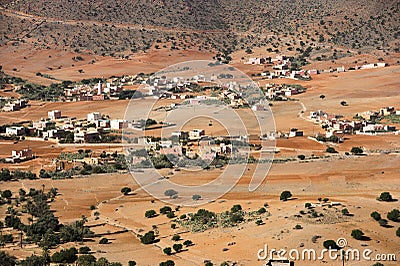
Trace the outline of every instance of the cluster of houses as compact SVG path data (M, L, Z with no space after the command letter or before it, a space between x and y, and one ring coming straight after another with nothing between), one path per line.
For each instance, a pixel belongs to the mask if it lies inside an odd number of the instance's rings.
M383 62L378 62L376 63L366 64L359 66L360 65L356 65L347 69L343 66L338 67L334 68L331 68L327 70L308 70L315 74L326 73L330 73L335 72L339 73L349 71L362 70L367 69L382 68L387 66L387 64Z
M229 157L233 155L247 155L246 151L240 149L231 143L225 143L227 136L209 137L204 129L193 129L189 131L177 131L171 132L170 138L158 139L154 139L146 137L142 137L137 140L141 147L143 144L149 152L155 156L160 155L172 155L179 159L185 158L194 159L200 158L201 160L210 162L219 156ZM234 140L244 143L248 143L248 136L236 136L227 138L231 141ZM132 158L132 163L139 163L146 158L142 155L137 155Z
M63 116L61 110L53 110L48 112L48 118L43 118L37 121L33 121L31 125L27 127L19 126L14 126L6 127L5 136L35 136L40 137L46 140L49 139L57 139L55 140L65 139L67 135L73 133L73 142L79 143L86 142L91 142L95 140L99 140L101 133L108 133L114 130L118 131L128 127L128 122L121 119L109 119L98 112L89 113L86 119L79 120L73 117L71 118Z
M266 98L269 100L278 101L286 101L291 96L303 93L307 90L304 87L288 85L271 83L266 85L264 89Z
M187 100L191 104L197 104L203 101L218 101L233 108L239 108L251 105L252 106L257 109L262 105L256 102L258 101L250 102L245 99L253 98L249 95L260 93L260 90L257 88L250 82L243 84L230 80L235 77L228 73L224 73L217 76L214 74L209 77L205 77L204 75L197 75L190 78L177 77L169 78L163 76L150 79L146 81L148 85L142 93L148 96L156 96L161 99L176 99ZM195 96L196 90L200 83L212 83L217 80L219 80L218 85L214 85L212 95L199 95ZM293 94L297 94L295 91L300 91L297 89L293 89ZM259 99L264 98L259 95Z
M113 98L118 98L118 93L122 91L123 89L122 85L115 85L108 82L104 84L99 81L97 85L93 86L89 85L76 85L72 88L68 88L64 90L64 94L66 101L100 101Z
M345 119L342 115L329 114L323 111L319 110L310 112L309 118L315 122L320 124L326 131L325 134L326 138L329 138L334 135L338 137L342 141L345 134L372 135L384 135L391 134L398 135L400 131L396 129L396 126L392 125L378 123L378 120L386 116L391 114L400 116L400 110L397 110L393 107L383 107L378 112L370 111L364 112L355 116L356 118L360 118L362 119L352 120Z
M255 65L269 65L280 64L290 59L284 55L277 55L276 58L268 57L263 57L257 58L259 57L249 58L248 61L244 62L244 64Z
M3 107L2 110L2 111L7 112L11 112L20 110L26 107L27 107L28 101L29 100L21 99L16 99L16 100L4 97L3 96L0 100L6 102Z
M250 58L243 64L254 65L264 65L272 67L272 71L261 72L261 76L265 77L269 79L280 78L289 78L297 80L298 79L309 79L310 75L317 74L316 70L291 70L292 62L293 57L288 57L284 55L279 55L275 58L267 57L260 57Z
M263 65L272 67L272 71L266 71L261 73L261 76L265 77L269 79L279 78L302 79L309 79L310 76L328 72L329 73L336 72L338 73L347 71L368 69L381 68L387 66L387 64L383 62L372 63L350 67L346 70L344 66L337 67L336 69L331 68L327 70L319 70L315 69L305 70L291 70L292 62L291 63L292 58L284 55L279 55L275 58L267 57L259 57L249 58L248 61L245 61L244 64L253 65Z
M26 161L35 158L35 157L33 154L32 149L28 147L28 148L20 150L12 150L11 157L9 157L5 158L5 162L8 163L16 163Z
M116 154L116 152L110 153L112 152L107 152L103 151L102 153L98 154L93 154L95 153L91 151L90 156L85 156L84 158L80 159L72 159L60 158L60 157L53 159L53 165L51 166L55 166L55 171L62 171L69 170L76 167L78 165L82 165L86 164L93 165L113 165L117 163L116 159L112 156L113 153Z
M131 75L120 77L114 77L101 81L96 84L91 83L85 84L76 84L73 86L64 89L64 101L98 101L112 99L119 99L119 94L124 90L124 86L128 86L145 83L148 75L141 73L137 75Z

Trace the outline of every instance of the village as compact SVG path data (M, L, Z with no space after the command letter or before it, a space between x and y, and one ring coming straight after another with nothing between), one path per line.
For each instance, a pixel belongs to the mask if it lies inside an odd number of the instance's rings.
M400 254L400 30L400 1L255 1L118 1L97 1L1 0L0 5L0 182L0 266L136 266L140 265L163 266L311 266L341 265L398 266Z
M9 112L18 111L28 106L28 100L24 99L16 99L8 97L0 97L0 103L1 111L5 112Z
M390 107L383 107L378 111L367 111L359 114L355 114L352 120L346 119L341 115L337 114L329 114L321 110L315 111L311 111L309 117L310 121L319 125L325 130L325 134L318 133L315 137L319 140L324 139L333 139L337 142L344 142L344 135L350 135L354 134L359 135L369 135L373 136L382 135L398 135L400 131L392 124L390 124L391 120L389 119L389 124L383 124L379 122L384 119L392 116L400 118L400 110L398 110L392 106Z
M44 141L52 141L59 144L68 143L120 143L124 142L144 145L155 156L169 154L179 157L183 156L191 159L200 157L205 160L211 161L221 156L228 157L240 154L238 147L232 147L232 141L240 142L242 146L251 146L249 139L257 140L302 137L305 133L300 129L288 126L288 132L276 131L260 136L241 135L236 138L223 136L207 136L204 128L193 129L189 131L176 131L166 138L156 139L149 137L132 138L127 135L123 136L123 130L135 130L139 131L170 127L175 127L174 123L165 123L146 118L131 120L120 118L112 119L108 116L95 111L87 114L86 119L79 119L63 116L61 110L52 110L47 113L47 118L43 118L24 125L9 125L1 135L4 138L27 138ZM144 75L128 76L120 78L111 78L102 83L100 79L95 86L85 85L77 85L73 88L65 90L66 101L90 101L111 99L118 93L124 93L124 85L143 85L137 90L129 91L129 98L141 98L146 97L160 99L178 100L169 105L158 107L152 111L163 110L167 111L176 110L181 106L188 105L209 104L226 105L232 108L250 108L255 112L268 112L273 101L297 101L292 96L307 92L305 87L295 84L280 84L270 83L258 90L251 84L238 84L232 81L233 76L228 68L226 73L214 74L208 77L198 75L187 78L159 76L151 77ZM340 114L329 114L321 110L311 112L307 118L310 122L320 125L324 132L319 132L309 137L318 141L343 142L345 134L368 135L399 134L396 126L386 123L381 125L380 121L390 116L400 117L400 111L392 107L384 107L377 111L367 111L360 114L355 114L352 120L346 119ZM32 151L28 149L13 151L12 155L6 162L18 162L34 158ZM8 111L17 111L27 106L27 100L15 100L6 104L4 108ZM290 60L283 56L273 60L250 61L254 64L274 63L285 64L290 64ZM141 163L143 158L134 158L131 162ZM385 66L380 64L372 67L380 67ZM240 157L245 157L249 154L241 154ZM363 65L360 69L367 68Z
M357 65L350 67L347 69L343 66L338 67L334 68L324 69L310 69L308 70L296 69L297 67L292 64L294 58L283 55L279 55L274 58L268 57L250 57L247 61L243 61L243 64L250 65L262 65L271 69L264 71L258 75L268 79L284 78L298 80L310 80L312 76L324 73L330 73L334 72L339 73L348 71L363 70L369 69L380 68L388 66L385 62L380 62L361 65Z

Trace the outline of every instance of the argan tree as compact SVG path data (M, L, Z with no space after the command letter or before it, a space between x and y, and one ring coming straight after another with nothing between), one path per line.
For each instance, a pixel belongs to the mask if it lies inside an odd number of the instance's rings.
M364 236L364 234L362 230L358 229L354 229L353 231L352 229L351 235L354 239L358 240L362 240Z
M375 220L377 221L381 220L381 215L376 211L375 211L371 213L371 217Z
M285 201L287 201L291 196L292 198L292 195L290 191L283 191L280 196L280 200Z
M127 195L131 192L131 188L127 187L125 187L121 189L121 193L123 193L123 195Z

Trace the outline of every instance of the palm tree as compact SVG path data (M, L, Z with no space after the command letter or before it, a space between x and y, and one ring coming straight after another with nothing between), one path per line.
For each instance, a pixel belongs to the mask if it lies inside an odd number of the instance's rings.
M45 265L50 265L50 252L48 247L43 247L42 250L42 257L43 257L45 261Z
M4 226L4 224L1 220L0 223L0 236L2 236L2 229Z
M88 223L88 220L86 216L84 215L82 215L81 218L80 223L78 224L80 224L82 228L81 233L81 238L83 242L84 234L84 225L87 221Z

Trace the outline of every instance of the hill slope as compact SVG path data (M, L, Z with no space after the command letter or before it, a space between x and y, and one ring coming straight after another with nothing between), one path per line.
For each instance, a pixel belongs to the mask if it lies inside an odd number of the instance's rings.
M124 0L109 1L103 0L90 1L68 0L41 0L31 1L27 0L11 1L4 0L0 2L6 10L1 10L0 43L20 38L44 47L50 45L107 54L132 52L148 49L156 43L170 43L170 49L202 49L215 51L244 49L248 47L269 45L275 48L282 46L294 46L301 41L306 44L325 43L340 45L355 49L385 49L390 50L395 47L400 37L400 10L400 1L348 0L331 1L287 0L276 1L270 0L204 0L200 1L186 0L138 0L134 1Z

